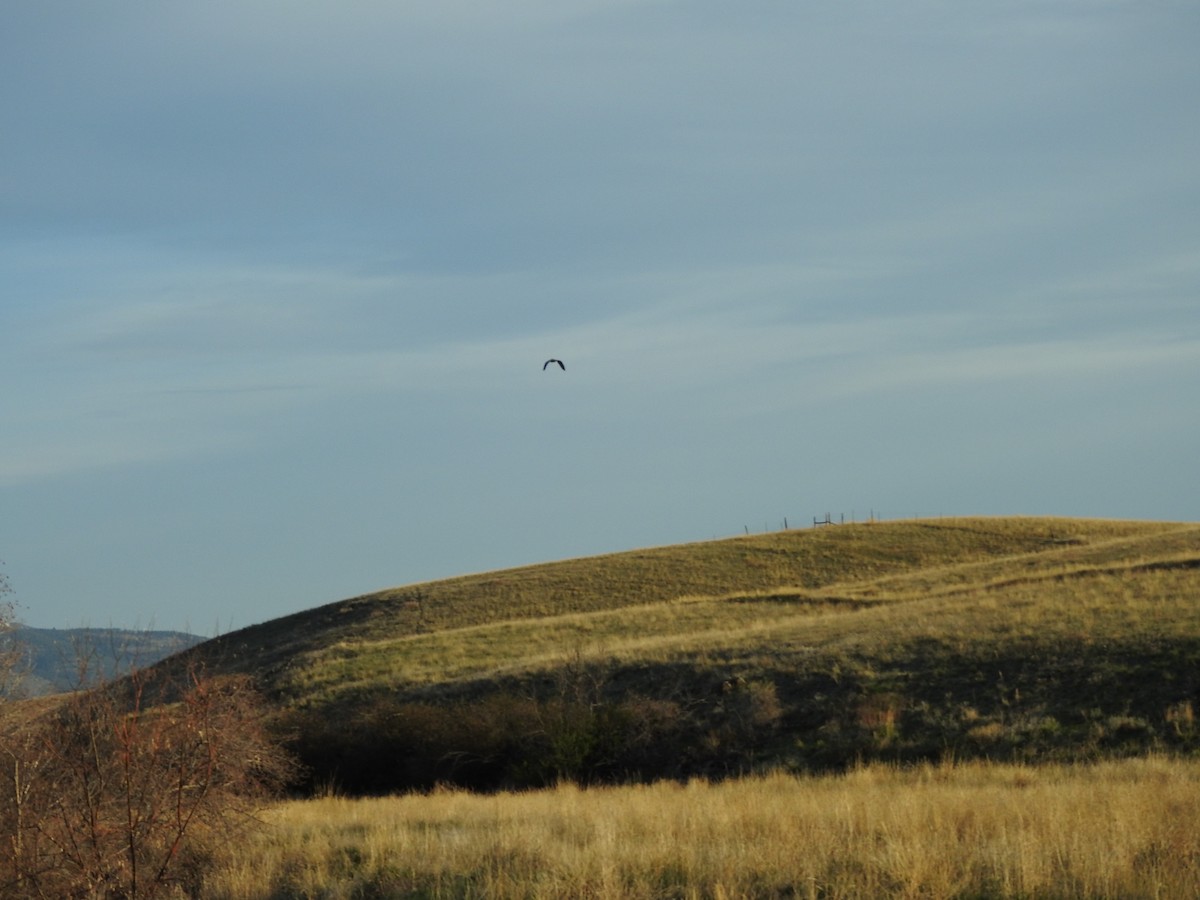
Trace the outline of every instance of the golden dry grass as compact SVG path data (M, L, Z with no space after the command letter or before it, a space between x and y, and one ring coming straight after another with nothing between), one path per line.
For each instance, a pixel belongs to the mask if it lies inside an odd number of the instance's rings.
M670 670L696 681L669 686L663 697L700 712L723 703L704 694L709 675L767 688L796 730L768 730L773 764L799 769L861 759L960 759L905 767L872 764L824 777L778 774L740 779L480 795L448 790L367 800L332 798L283 804L268 812L269 829L222 860L207 882L205 898L498 897L1200 897L1200 761L1156 756L1081 764L964 761L969 755L1011 760L1090 759L1166 747L1196 752L1195 678L1200 621L1200 525L1043 519L967 519L837 527L644 551L466 577L347 601L272 627L292 640L285 668L268 672L288 704L307 704L347 728L359 698L418 696L460 686L528 685L581 663L626 677L623 687L653 697L654 681ZM447 692L444 715L463 717L487 708ZM700 718L697 733L680 730L673 740L707 740L712 728Z
M1016 640L1124 637L1156 628L1171 634L1200 634L1200 606L1190 603L1200 579L1200 527L1161 524L999 519L856 526L736 540L498 573L487 584L513 578L529 596L506 614L501 607L464 616L464 623L412 630L381 622L349 632L294 657L281 684L288 696L332 705L384 686L388 691L556 669L567 653L615 663L668 664L714 654L726 663L756 667L765 660L787 665L789 656L827 655L831 666L847 653L892 657L919 641L975 644ZM664 559L677 564L685 552L695 554L694 571L685 579L677 572L654 584ZM432 585L422 603L433 609L467 581ZM556 580L572 572L580 578L571 603L562 603ZM615 566L631 583L619 587L595 573ZM729 556L752 551L752 566L738 569ZM724 590L696 594L701 584L724 584ZM538 595L545 614L526 615Z
M253 843L239 847L206 881L206 900L363 897L618 898L701 897L1190 897L1200 893L1200 763L1151 758L1076 767L951 764L900 769L871 765L838 777L802 778L778 775L714 784L699 781L587 790L566 786L540 792L483 796L448 791L370 800L324 799L287 803L269 811L269 826Z
M423 683L443 665L440 653L455 672L456 657L487 665L476 653L459 652L471 629L489 625L560 619L567 628L577 627L568 617L658 606L689 598L731 598L754 593L805 592L861 599L923 590L922 577L936 587L955 577L977 583L987 577L1010 577L1014 565L1040 566L1162 552L1175 541L1195 550L1196 527L1169 523L1043 518L965 518L875 523L789 531L647 549L528 566L394 588L308 610L222 636L198 649L214 668L255 674L266 687L297 703L323 703L380 679L389 682L411 668L413 683ZM427 637L446 631L462 632L445 643ZM510 664L501 651L494 669ZM504 643L480 639L492 651Z

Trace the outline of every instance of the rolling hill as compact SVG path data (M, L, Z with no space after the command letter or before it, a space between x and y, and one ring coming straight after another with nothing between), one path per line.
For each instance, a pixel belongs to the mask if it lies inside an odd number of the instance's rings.
M1200 524L1029 518L963 518L830 526L641 550L470 575L351 598L223 635L194 649L212 671L252 674L267 693L314 779L365 793L451 782L483 787L732 774L764 768L835 769L862 759L917 760L953 755L1026 760L1091 758L1159 750L1192 754L1200 745L1194 710L1200 703Z

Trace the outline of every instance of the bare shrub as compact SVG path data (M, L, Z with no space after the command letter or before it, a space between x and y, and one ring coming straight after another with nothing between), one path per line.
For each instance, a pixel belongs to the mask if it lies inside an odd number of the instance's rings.
M279 788L290 773L290 762L267 735L261 701L246 678L214 678L194 664L173 678L144 669L105 687L68 694L58 704L33 715L14 706L6 711L0 742L0 896L75 898L149 898L194 892L207 859L219 843L232 840L255 821L254 814L265 797Z

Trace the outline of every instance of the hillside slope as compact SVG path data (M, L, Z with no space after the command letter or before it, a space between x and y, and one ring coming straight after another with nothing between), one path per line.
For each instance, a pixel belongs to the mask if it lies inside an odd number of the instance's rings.
M336 778L349 789L384 790L450 780L479 786L540 783L564 777L592 779L723 774L762 766L835 767L860 758L917 759L953 753L1011 758L1071 758L1158 749L1192 752L1198 739L1194 713L1200 697L1200 525L1053 519L979 518L848 525L736 538L531 566L399 588L335 603L227 635L198 648L211 667L253 673L282 709L316 778Z
M1167 524L1056 519L959 519L841 526L781 532L641 550L520 567L395 588L340 601L235 631L203 644L199 650L210 663L227 670L256 674L268 690L282 690L295 681L297 670L321 667L320 656L331 651L343 658L374 652L382 642L516 621L540 621L560 616L656 605L692 598L781 589L814 590L842 586L863 590L877 580L925 570L938 580L948 564L996 561L1003 567L1026 555L1048 556L1116 541L1165 541L1187 527ZM304 701L303 693L289 694L289 699ZM1118 557L1125 552L1120 545L1112 552Z

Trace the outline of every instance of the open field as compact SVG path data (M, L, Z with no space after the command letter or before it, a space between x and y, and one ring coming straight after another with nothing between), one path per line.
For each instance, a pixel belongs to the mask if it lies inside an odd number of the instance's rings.
M206 898L530 897L1200 897L1200 524L978 517L822 527L565 561L396 588L327 605L226 635L160 665L251 676L265 692L269 721L306 767L296 799L268 808L262 832L220 852L202 882Z
M482 796L453 791L365 800L331 798L287 803L271 810L256 843L237 847L206 880L206 900L381 897L602 898L719 897L1187 897L1200 895L1200 763L1151 758L1080 766L1030 766L980 763L925 765L904 770L875 765L828 777L763 776L714 784L700 781L583 790L570 785L536 792Z

